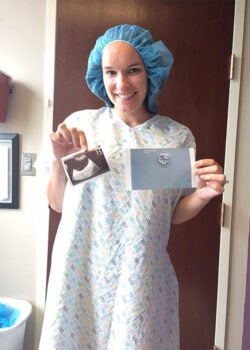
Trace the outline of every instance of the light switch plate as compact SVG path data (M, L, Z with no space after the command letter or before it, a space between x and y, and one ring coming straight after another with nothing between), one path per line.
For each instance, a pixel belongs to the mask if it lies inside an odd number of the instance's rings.
M34 164L36 160L37 156L37 154L35 153L23 153L22 162L22 168L21 175L26 176L35 176L36 174L36 169L34 168Z

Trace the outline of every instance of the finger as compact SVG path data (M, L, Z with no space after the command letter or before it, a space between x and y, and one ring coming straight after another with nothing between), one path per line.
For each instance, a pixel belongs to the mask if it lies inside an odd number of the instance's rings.
M72 135L70 129L69 130L65 123L61 123L58 126L57 131L56 131L60 139L65 141L64 142L70 145L71 143L72 145Z
M70 128L69 131L70 131L71 139L72 144L74 149L76 150L80 150L81 146L80 144L79 131L77 128Z
M194 174L198 176L205 176L211 174L216 174L223 175L223 168L218 165L213 165L215 166L211 166L197 169L194 170Z
M199 159L201 160L197 160L195 163L195 167L197 168L200 168L214 165L219 164L213 159Z
M75 150L79 150L82 149L86 150L87 148L87 142L85 134L83 131L77 128L72 128L68 130L70 130L72 143Z
M214 174L207 174L198 176L200 177L200 178L208 183L208 182L212 182L216 183L221 186L224 186L226 182L226 176L223 174L216 174L212 173Z
M51 132L49 136L52 142L57 143L63 145L65 145L65 141L63 136L60 134L56 132Z
M88 146L86 136L84 132L82 131L79 132L80 145L83 150L87 150L88 148Z
M221 168L220 164L213 159L202 159L195 162L195 167L196 169L200 168L204 168L213 166L217 166Z
M219 184L221 183L213 181L209 181L205 183L207 184L206 185L215 191L220 194L224 192L225 189L224 184Z
M223 168L216 162L212 160L204 160L196 162L194 171L196 175L215 174L223 174Z

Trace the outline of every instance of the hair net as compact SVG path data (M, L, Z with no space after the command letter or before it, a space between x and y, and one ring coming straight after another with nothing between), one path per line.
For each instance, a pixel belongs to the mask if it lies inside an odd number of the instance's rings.
M148 76L148 84L147 107L151 113L157 113L157 104L156 100L163 87L171 69L173 62L173 56L169 50L162 41L153 42L153 39L149 31L136 25L123 24L109 29L102 36L97 39L95 45L90 54L88 62L88 66L86 76L86 81L91 91L97 96L105 102L107 106L112 107L113 105L108 97L103 83L102 62L102 54L106 45L114 41L121 41L126 42L135 48L143 60Z

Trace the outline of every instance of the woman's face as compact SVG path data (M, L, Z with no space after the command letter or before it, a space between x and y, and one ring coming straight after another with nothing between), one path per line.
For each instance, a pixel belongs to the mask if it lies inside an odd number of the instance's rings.
M134 48L129 44L117 41L109 44L104 50L102 60L103 78L105 89L110 100L113 104L116 112L121 118L128 116L136 118L140 120L148 114L145 104L148 88L147 73L143 62L141 58Z

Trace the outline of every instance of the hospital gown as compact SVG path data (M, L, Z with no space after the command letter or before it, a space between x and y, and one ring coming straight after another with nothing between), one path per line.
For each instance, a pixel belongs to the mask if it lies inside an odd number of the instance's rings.
M171 217L178 201L187 191L182 189L166 190L150 190L130 191L125 188L125 165L124 156L126 148L173 147L195 147L194 138L189 129L167 117L157 115L135 127L130 127L114 114L111 108L102 108L98 110L87 110L74 113L65 120L67 126L75 126L85 131L89 149L100 145L103 149L111 170L93 179L74 186L67 184L65 192L62 215L53 250L53 255L42 335L40 345L41 350L179 350L178 285L173 267L166 249L169 236Z

